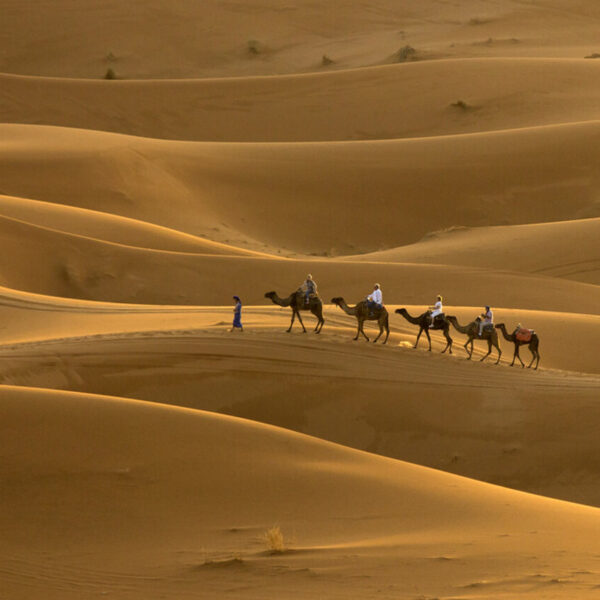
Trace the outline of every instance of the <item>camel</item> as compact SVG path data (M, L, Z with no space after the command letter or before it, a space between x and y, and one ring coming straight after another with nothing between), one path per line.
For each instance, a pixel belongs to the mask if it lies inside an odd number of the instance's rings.
M429 330L442 330L443 334L447 341L447 345L441 353L445 353L447 349L451 355L453 341L449 334L449 323L443 315L440 315L435 319L433 327L431 324L430 311L424 313L417 317L411 316L406 309L400 308L395 311L396 313L401 315L412 324L419 325L420 328L413 348L417 348L420 337L423 331L425 332L429 343L429 351L431 351L431 341L429 333Z
M331 300L332 303L337 305L348 315L356 317L358 322L357 335L353 338L355 342L361 333L369 343L369 338L365 333L363 327L364 321L369 320L377 320L379 327L379 333L373 342L376 343L383 333L385 328L386 334L383 344L385 344L389 336L389 316L386 308L377 309L371 314L370 309L368 308L366 300L360 301L353 307L348 306L342 297L336 297Z
M474 339L480 339L488 341L488 353L480 361L484 361L490 354L493 346L498 350L498 361L494 364L499 364L502 353L498 341L498 335L496 329L484 328L481 337L478 336L480 317L466 326L461 326L458 322L457 318L453 316L447 316L447 320L454 326L456 330L468 336L468 341L463 345L468 355L468 360L472 359L473 349L473 343ZM468 347L470 343L470 352Z
M283 307L292 307L292 317L290 325L286 332L291 332L294 321L297 316L305 334L307 332L300 315L300 311L309 310L318 320L314 332L318 334L320 333L324 323L323 314L323 307L321 299L317 296L310 297L308 306L305 302L305 297L303 292L294 292L286 298L280 298L275 291L265 293L265 297L270 299L273 303Z
M531 368L532 365L535 359L536 363L534 370L537 370L540 361L539 346L539 339L536 333L532 331L532 335L530 341L522 341L517 339L516 334L518 330L518 326L511 335L507 331L504 323L495 324L495 329L500 329L505 339L513 343L514 345L514 351L513 360L510 366L513 366L516 358L518 358L523 368L526 367L525 366L519 354L519 347L526 344L532 354L532 358L527 368Z

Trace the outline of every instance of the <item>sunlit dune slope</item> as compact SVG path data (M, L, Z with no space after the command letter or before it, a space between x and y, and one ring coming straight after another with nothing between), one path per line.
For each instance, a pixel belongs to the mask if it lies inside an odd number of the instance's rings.
M358 0L339 0L334 4L315 3L311 0L290 0L283 5L279 0L237 2L182 0L146 0L143 4L108 2L104 0L55 0L50 4L41 0L30 0L26 3L3 0L0 33L3 43L0 52L0 71L33 75L102 78L110 67L120 78L173 78L290 73L371 65L397 61L399 48L409 45L416 50L415 59L420 60L449 56L556 56L581 58L597 49L597 23L600 13L596 1L543 0L525 3L513 0L493 4L482 0L466 0L456 4L425 0L415 3L398 2L394 0L374 0L366 4ZM334 61L323 66L323 55Z
M344 254L378 250L418 241L425 233L457 225L476 226L567 220L599 215L597 165L599 151L600 123L588 123L412 140L299 144L229 144L162 141L63 128L5 125L0 129L5 141L0 152L0 175L4 194L98 210L158 224L195 235L203 233L216 241L261 250L267 245L284 251L321 252Z
M573 221L472 229L466 228L456 228L431 234L418 243L394 249L367 254L345 257L351 261L432 263L483 267L547 275L596 284L600 284L600 254L598 250L600 237L600 218Z
M574 588L582 599L593 596L598 509L545 499L362 453L283 430L233 418L118 399L52 391L1 387L2 422L6 430L1 466L3 477L11 483L4 491L0 548L4 589L12 598L24 598L37 590L49 598L88 598L103 592L119 597L147 597L148 592L212 598L233 575L241 588L236 597L276 596L286 589L286 597L316 597L334 585L346 597L368 597L383 580L440 596L485 585L528 588L532 598L553 579L570 579L555 597L568 597ZM269 556L258 536L276 521L301 552ZM365 568L378 582L347 576ZM455 559L450 570L442 562Z
M98 211L77 208L72 206L0 195L0 217L7 233L4 242L8 241L8 232L12 223L15 229L31 227L32 231L27 238L29 242L33 241L36 229L54 233L59 237L63 234L123 246L184 253L234 255L245 256L267 256L267 255L211 241L163 227Z
M152 137L189 140L232 141L317 141L417 137L546 125L598 119L600 61L577 59L484 59L429 61L354 70L296 76L160 81L98 81L23 77L0 74L0 120L7 122L55 125L102 130Z

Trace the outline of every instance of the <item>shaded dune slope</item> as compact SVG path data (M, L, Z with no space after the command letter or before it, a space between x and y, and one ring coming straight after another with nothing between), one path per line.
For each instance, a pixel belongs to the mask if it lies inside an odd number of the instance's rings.
M281 588L296 596L288 581L256 579L252 572L262 564L263 575L273 573L273 562L257 543L258 534L277 520L286 531L295 530L300 554L282 554L276 562L279 570L309 569L334 568L343 578L318 578L297 589L297 596L326 589L334 581L357 598L373 591L369 580L343 579L357 559L377 570L379 578L399 575L398 554L414 556L400 567L403 576L438 594L464 589L485 577L486 561L493 560L506 574L498 583L508 585L513 577L531 585L526 575L544 570L549 579L568 575L579 593L592 594L595 544L598 536L598 510L507 490L431 470L362 453L294 433L239 419L112 398L29 389L2 388L0 408L7 433L1 467L3 476L12 482L4 493L0 550L4 585L10 594L43 589L47 598L81 596L105 591L139 597L179 586L180 592L210 597L232 576L230 570L198 569L204 561L235 556L243 567L235 579L246 584L245 595ZM428 561L417 567L416 554L462 556L452 575L424 584L421 573ZM51 552L59 542L63 548L60 564L54 564ZM551 552L552 542L558 539L568 559ZM504 554L509 545L520 561L509 561ZM497 537L509 535L510 541L494 541ZM474 544L467 553L463 544ZM520 540L515 550L514 535Z
M246 304L264 304L264 293L274 290L283 298L296 290L307 273L312 273L319 282L321 295L325 303L340 295L352 304L366 297L372 281L383 282L387 303L430 302L436 293L444 293L447 302L457 305L490 304L508 307L594 314L600 300L600 287L576 281L475 267L379 262L354 262L330 259L289 259L245 256L232 250L230 255L211 253L227 251L227 247L209 242L198 252L177 252L129 246L56 230L0 216L1 251L13 259L0 268L0 282L3 286L33 293L101 301L149 304L215 305L228 303L233 294L240 295Z
M484 267L553 276L596 284L600 284L600 252L597 245L600 234L600 218L569 221L498 227L466 228L455 228L430 234L418 243L384 251L346 257L349 261L430 263Z
M295 76L187 80L123 81L98 81L25 77L0 75L0 119L4 122L41 124L102 130L151 137L185 140L274 142L285 141L317 141L419 137L548 125L597 119L600 90L598 61L559 59L478 59L417 62L364 69Z

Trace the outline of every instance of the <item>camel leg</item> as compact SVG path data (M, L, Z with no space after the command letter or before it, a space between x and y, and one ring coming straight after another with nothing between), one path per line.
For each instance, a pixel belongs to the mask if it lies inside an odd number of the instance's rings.
M467 352L468 356L467 360L470 360L472 355L473 349L472 344L472 340L470 337L464 345L465 351ZM471 352L469 352L468 346L470 342L471 344Z
M324 324L324 320L322 316L319 316L320 320L318 326L318 331L316 331L316 333L320 333Z
M514 363L516 358L518 358L522 366L523 369L525 366L520 356L519 347L519 343L515 344L515 350L513 358L513 361L510 366L513 366Z
M297 316L299 321L303 329L303 333L305 333L307 332L302 320L300 313L298 311Z
M365 333L363 328L364 324L364 321L359 321L359 330L365 338L368 343L370 341L368 337Z
M539 353L536 349L534 352L530 344L529 349L532 354L532 358L527 368L531 368L532 364L537 357L537 362L535 368L536 371L539 363Z
M444 336L447 340L447 344L442 353L445 353L449 348L449 354L452 354L452 340L447 330L444 329L443 332Z
M429 346L428 350L430 353L432 349L431 346L431 340L428 327L427 329L426 327L425 330L424 330L427 337Z
M482 362L491 354L492 344L491 340L488 339L488 352L481 360L480 358L480 362Z
M389 318L388 319L387 317L384 325L386 332L386 334L383 344L385 344L387 343L390 332L389 325Z
M320 333L321 328L324 321L322 316L322 312L320 315L318 311L310 311L314 314L318 321L314 329L314 332L318 334L319 333Z
M417 348L420 337L424 329L425 328L421 327L418 333L415 344L413 347L413 348Z
M496 342L494 345L498 352L498 358L495 364L499 364L501 359L502 353L502 352L498 344Z
M376 343L383 333L383 328L382 324L378 323L379 327L379 333L373 341L373 343Z
M291 332L294 321L295 320L296 312L294 309L292 312L292 317L291 322L289 327L286 331L287 333Z

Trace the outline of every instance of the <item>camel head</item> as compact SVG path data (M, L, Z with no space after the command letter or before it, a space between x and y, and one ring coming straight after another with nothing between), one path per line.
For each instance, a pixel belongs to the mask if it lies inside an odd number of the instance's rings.
M408 314L406 309L404 308L400 308L395 310L395 313L404 315Z
M344 302L344 299L341 297L335 297L331 299L331 303L338 305L339 305Z
M276 296L276 292L275 291L271 291L264 294L264 297L267 298L271 299Z

